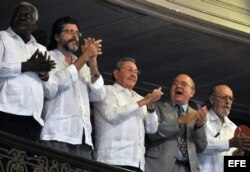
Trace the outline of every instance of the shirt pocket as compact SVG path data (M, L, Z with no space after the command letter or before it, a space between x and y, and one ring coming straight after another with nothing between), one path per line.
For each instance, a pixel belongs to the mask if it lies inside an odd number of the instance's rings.
M112 142L112 148L111 157L116 157L118 159L128 159L128 156L133 156L134 149L133 142L131 141L123 141L119 142L116 141Z
M15 84L8 84L6 91L6 103L15 104L20 104L21 102L22 88L19 86Z

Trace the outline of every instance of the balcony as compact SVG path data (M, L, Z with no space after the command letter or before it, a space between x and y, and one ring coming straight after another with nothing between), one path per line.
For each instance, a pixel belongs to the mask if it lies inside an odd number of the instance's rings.
M106 164L76 156L56 150L47 147L39 144L16 136L0 131L0 172L132 172L132 171L112 166Z

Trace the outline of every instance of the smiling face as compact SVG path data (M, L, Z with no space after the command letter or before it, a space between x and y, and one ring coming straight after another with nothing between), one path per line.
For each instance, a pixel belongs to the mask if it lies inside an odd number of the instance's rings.
M193 80L187 75L185 74L181 74L176 77L171 85L170 91L170 95L171 101L175 104L181 105L186 104L187 104L190 98L193 97L195 92L194 88L194 84Z
M135 63L131 61L125 61L123 62L122 63L120 69L115 69L113 73L115 78L116 83L117 83L123 87L128 89L131 90L133 89L137 81L138 74L139 72Z
M211 104L211 106L213 110L218 116L221 120L222 119L230 113L231 108L233 101L233 93L231 89L228 86L224 85L217 85L213 90L213 92L209 99Z

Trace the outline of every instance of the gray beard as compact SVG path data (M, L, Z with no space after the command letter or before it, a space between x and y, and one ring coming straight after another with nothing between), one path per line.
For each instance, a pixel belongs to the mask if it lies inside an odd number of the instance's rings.
M67 43L63 45L63 48L67 51L69 51L73 53L77 51L78 49L78 45L70 45L68 41Z

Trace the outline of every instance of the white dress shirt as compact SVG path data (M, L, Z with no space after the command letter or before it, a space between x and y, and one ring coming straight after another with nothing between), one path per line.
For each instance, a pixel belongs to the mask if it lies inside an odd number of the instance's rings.
M25 116L32 116L43 126L43 121L41 115L43 104L44 95L42 83L36 73L32 72L27 72L21 73L21 63L27 61L33 54L38 48L40 52L45 52L47 49L43 46L37 43L37 42L32 35L30 41L26 43L22 40L20 36L15 33L10 27L5 31L1 31L0 34L0 89L0 111L16 115Z
M141 168L139 169L144 170L145 160L144 156L145 152L144 142L145 130L147 134L148 133L154 133L157 131L158 123L158 118L155 112L151 113L147 112L146 106L139 108L137 101L144 98L133 91L129 91L116 83L112 87L112 85L105 86L107 92L106 98L102 102L94 103L95 133L96 144L95 145L95 157L98 161L110 164L116 165L131 166Z
M76 67L72 64L70 65L65 62L65 58L63 54L58 50L50 51L51 59L55 60L56 64L56 68L50 74L49 81L44 82L45 98L45 104L43 112L45 123L41 133L41 140L54 140L71 144L82 144L83 129L84 127L85 143L93 147L91 134L92 128L90 118L90 106L89 101L99 101L105 98L106 92L104 86L104 82L101 76L92 84L91 81L90 68L85 64L78 73ZM74 59L78 58L74 56Z
M224 166L224 156L231 156L233 152L237 149L235 148L229 148L229 141L234 135L235 129L238 127L227 117L224 118L225 121L222 125L221 121L212 109L211 108L208 112L207 117L207 121L205 125L206 133L208 141L208 143L207 147L204 152L198 155L199 157L199 161L201 169L201 172L223 172Z

